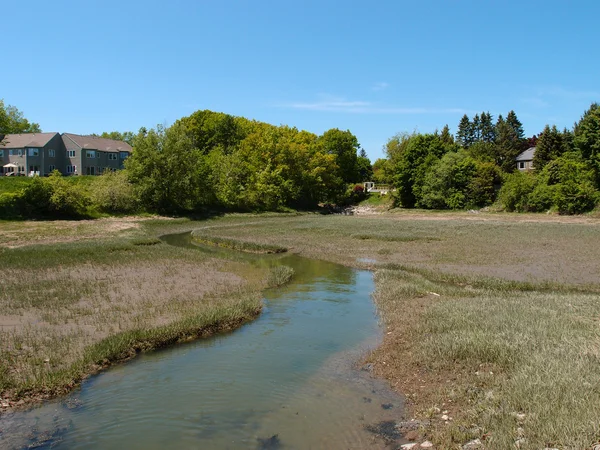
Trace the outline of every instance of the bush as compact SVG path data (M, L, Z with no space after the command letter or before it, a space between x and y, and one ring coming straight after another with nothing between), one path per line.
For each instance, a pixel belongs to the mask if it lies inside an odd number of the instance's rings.
M515 211L520 212L529 211L528 197L534 190L536 183L536 177L532 173L514 172L514 173L507 175L504 183L498 195L500 203L505 210L510 211Z
M135 212L138 208L138 203L133 186L128 180L126 171L122 170L117 172L107 172L101 176L95 178L91 185L91 200L94 206L100 211L110 213L128 213Z
M32 181L30 185L25 188L22 193L22 201L20 202L21 214L26 217L78 217L85 216L90 202L87 196L80 187L74 186L67 182L58 171L54 171L48 178L35 177Z
M0 194L0 218L15 218L19 216L20 204L22 200L22 192L12 192L10 193L4 193Z

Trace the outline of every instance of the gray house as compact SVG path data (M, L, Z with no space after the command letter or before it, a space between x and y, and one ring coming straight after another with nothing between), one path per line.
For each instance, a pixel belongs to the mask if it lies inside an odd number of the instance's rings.
M5 135L0 144L0 173L4 175L47 175L56 169L61 170L64 163L64 154L61 136L55 132L49 133L39 133L11 134Z
M124 160L129 156L132 150L131 146L125 142L91 136L84 136L67 133L60 134L54 133L7 134L0 141L0 175L10 176L23 175L31 176L36 175L49 175L53 170L58 170L64 175L100 175L106 170L115 170L122 169Z
M85 136L68 133L62 133L62 139L65 148L66 162L65 174L98 175L102 174L106 170L115 170L122 169L124 161L131 153L132 147L126 142L92 136Z
M533 169L533 160L536 148L537 147L530 147L519 155L516 159L517 169L523 171L528 171Z

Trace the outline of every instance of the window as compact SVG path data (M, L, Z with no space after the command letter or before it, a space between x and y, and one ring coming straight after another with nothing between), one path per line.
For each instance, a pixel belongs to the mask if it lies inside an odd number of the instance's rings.
M53 172L55 169L55 165L49 165L49 172Z
M71 158L75 157L75 150L67 150L67 157Z
M87 150L89 151L86 151L86 156L87 158L91 158L91 159L95 158L96 154L96 152L91 150Z
M69 165L67 166L66 167L66 172L69 174L77 174L77 170L75 165Z
M4 150L0 149L0 158L3 158L4 156Z
M129 153L127 152L120 152L120 158L122 159L126 159L129 155Z
M525 162L519 162L519 169L525 169Z
M19 166L18 170L19 172L23 172L24 174L25 170L25 166Z
M109 153L108 155L108 159L111 160L117 160L118 158L117 159L117 154L115 153Z
M48 152L48 156L54 158L55 156L55 150L53 149L49 149Z
M28 153L30 157L39 156L39 149L37 148L29 148L28 151Z
M22 156L23 154L23 149L10 149L9 151L9 155L12 156Z

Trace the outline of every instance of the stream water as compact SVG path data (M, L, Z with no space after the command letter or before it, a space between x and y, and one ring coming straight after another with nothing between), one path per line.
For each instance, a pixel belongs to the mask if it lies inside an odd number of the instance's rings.
M384 448L389 444L371 431L379 425L399 419L402 414L402 402L383 382L373 379L367 371L356 366L362 355L381 341L381 331L370 295L374 287L371 273L293 255L259 257L198 246L199 251L215 252L230 258L243 258L254 264L284 264L295 268L295 277L289 285L265 292L265 310L258 319L232 332L144 354L90 378L69 396L28 411L10 414L0 419L0 448L111 449L115 448L138 449L191 448L214 449L312 449ZM170 245L192 246L189 234L162 237Z

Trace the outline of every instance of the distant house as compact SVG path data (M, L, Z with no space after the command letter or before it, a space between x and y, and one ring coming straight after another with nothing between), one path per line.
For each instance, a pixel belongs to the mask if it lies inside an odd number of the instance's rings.
M62 156L64 152L61 137L57 132L47 133L7 134L0 143L0 168L3 175L44 175L49 173L56 169L60 169L62 160Z
M123 168L123 162L130 154L132 150L131 146L125 142L91 136L84 136L67 133L52 133L6 134L0 142L0 175L10 176L21 175L33 176L38 175L47 175L56 169L64 175L75 175L79 174L98 175L107 170L115 170Z
M519 155L516 159L517 169L524 171L528 171L533 169L533 160L536 148L537 147L530 147Z
M101 174L106 170L115 170L122 169L124 161L130 154L132 150L131 146L125 142L92 136L84 136L67 133L62 133L62 139L66 152L66 174L97 175Z

